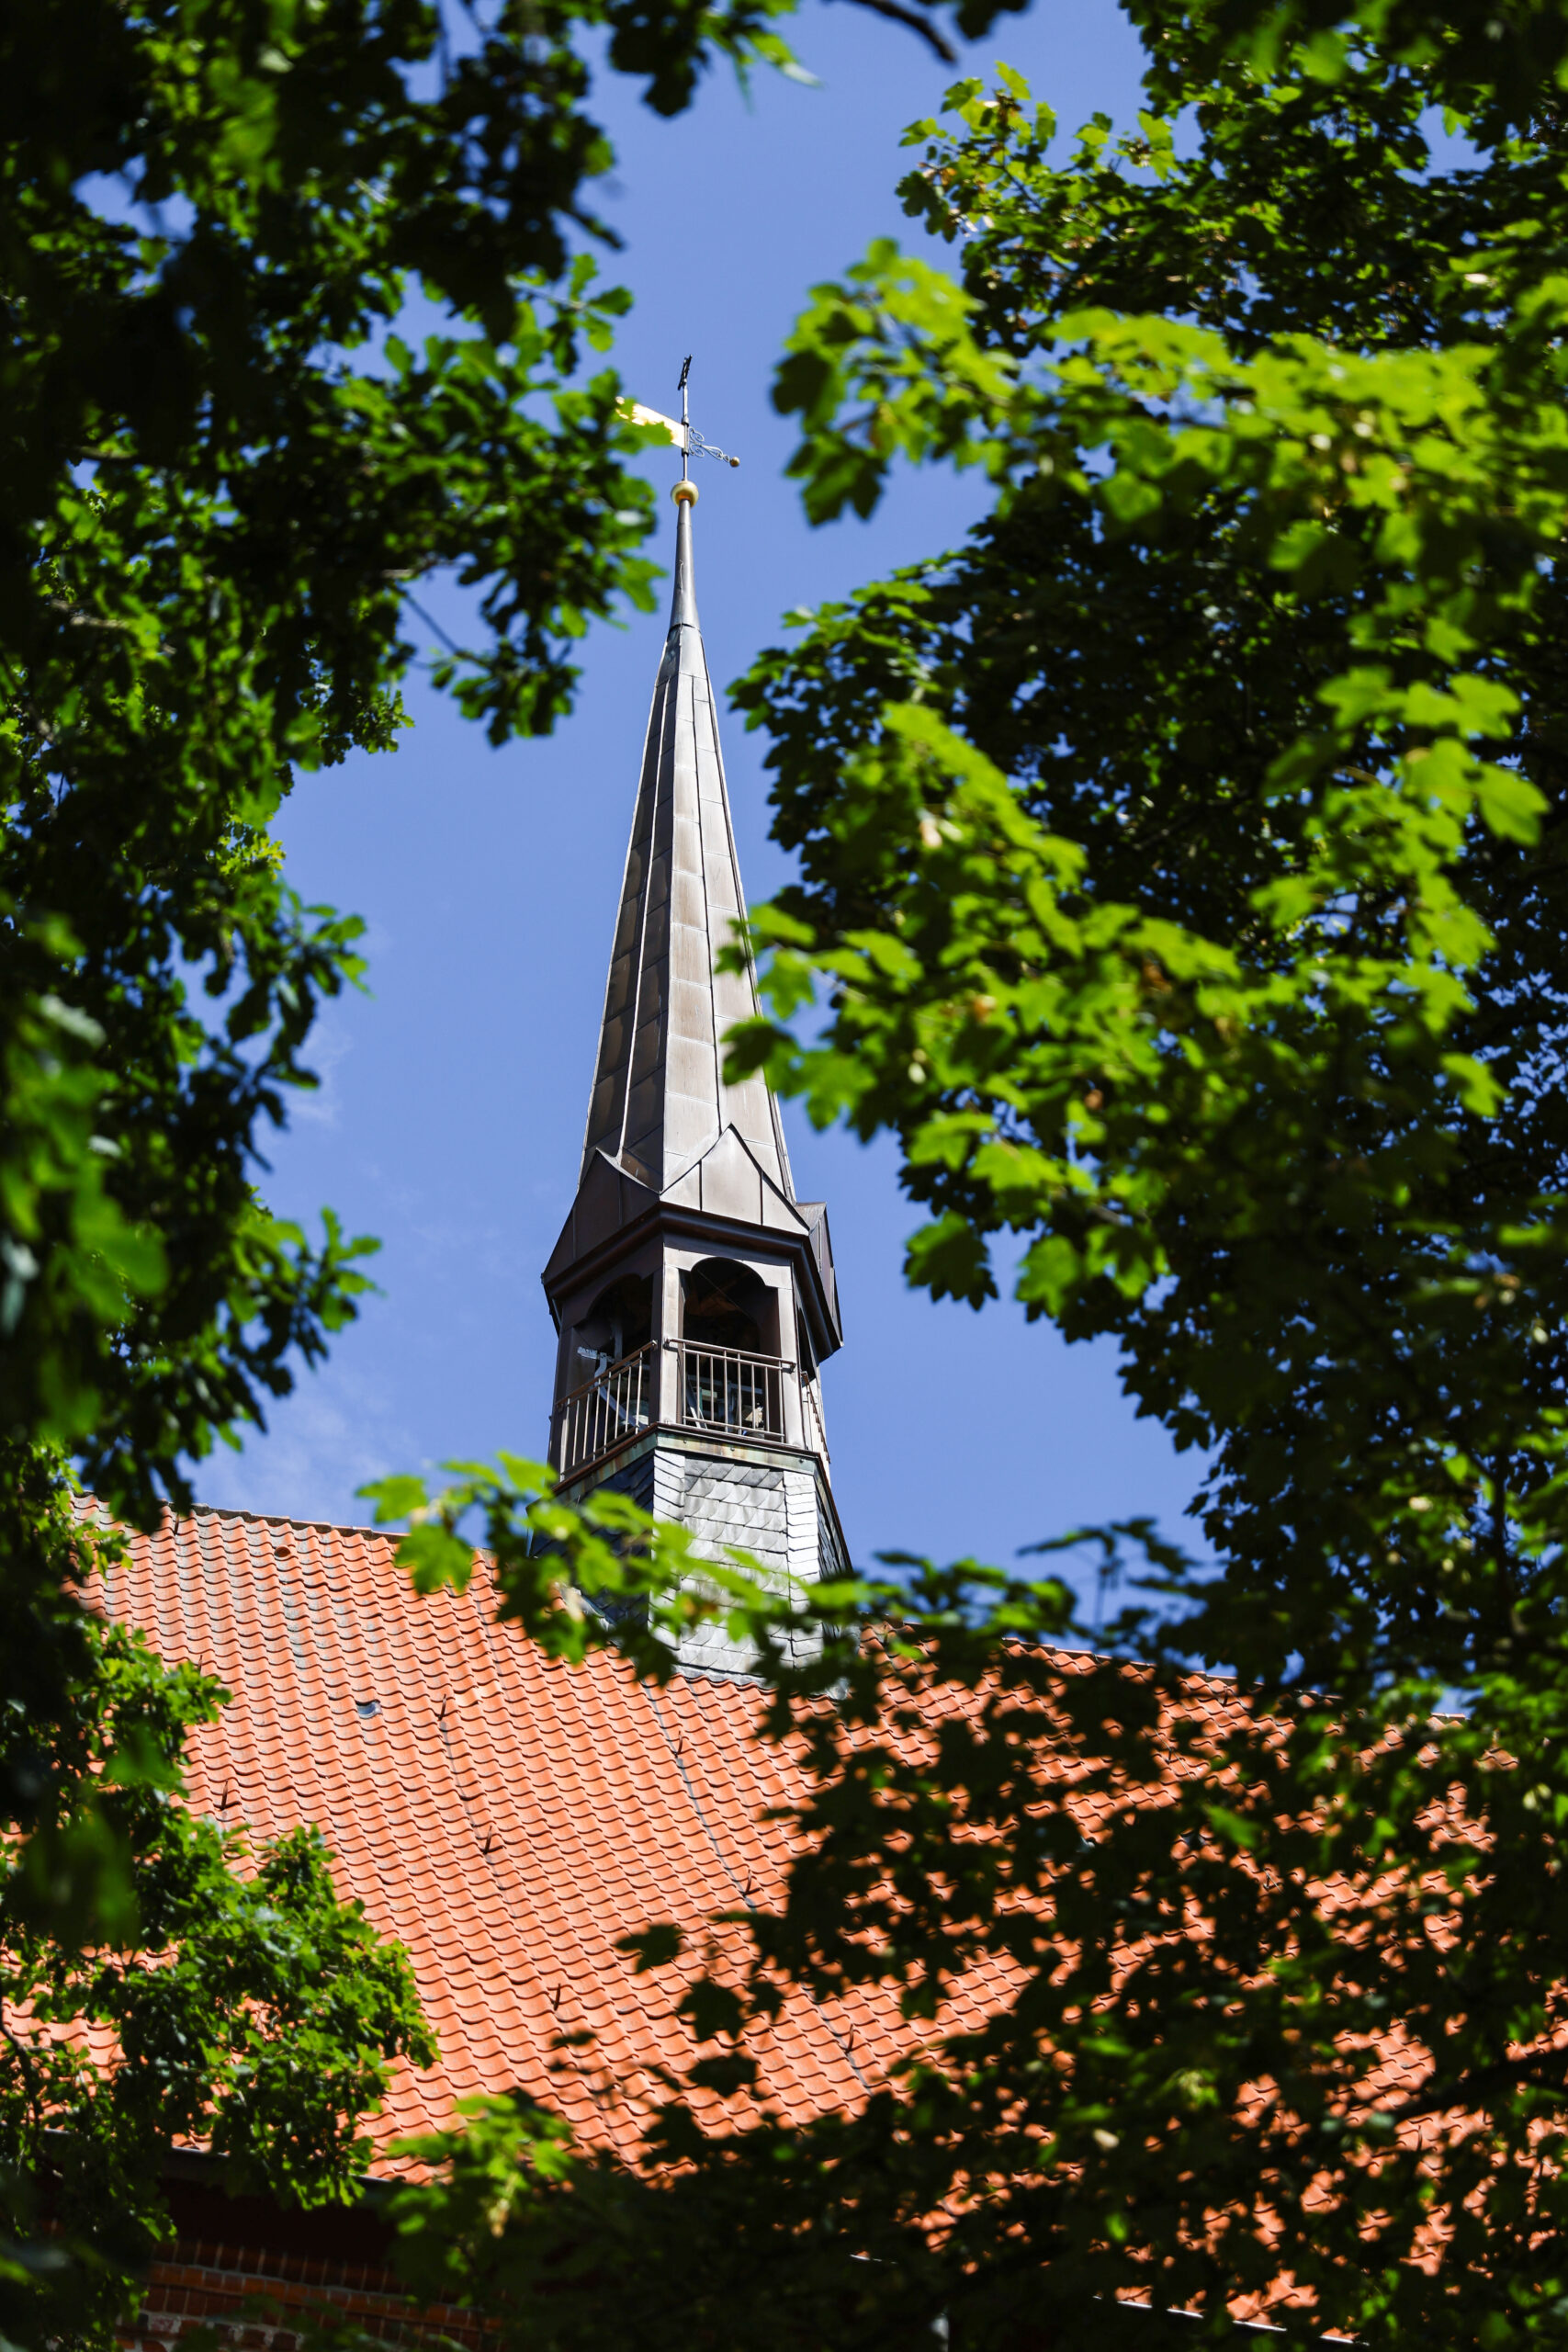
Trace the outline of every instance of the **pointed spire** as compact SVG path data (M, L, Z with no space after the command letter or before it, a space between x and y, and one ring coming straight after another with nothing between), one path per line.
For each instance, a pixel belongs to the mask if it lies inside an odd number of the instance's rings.
M670 628L685 628L697 633L700 646L700 632L695 596L693 549L692 516L697 495L696 486L683 479L677 488L677 543ZM678 494L689 491L690 496Z
M745 911L711 685L697 618L692 540L696 486L683 477L672 492L678 510L675 573L667 643L655 686L612 956L584 1148L583 1174L599 1153L659 1193L678 1182L732 1125L786 1199L795 1198L777 1106L760 1077L731 1084L723 1077L724 1033L759 1010L752 974L715 974L715 960Z

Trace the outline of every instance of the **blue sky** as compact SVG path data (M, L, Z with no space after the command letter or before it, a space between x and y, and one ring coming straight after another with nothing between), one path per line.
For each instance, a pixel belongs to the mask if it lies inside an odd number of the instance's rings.
M352 1229L380 1236L379 1295L239 1458L221 1453L197 1475L203 1501L303 1517L361 1521L355 1487L381 1472L545 1445L554 1337L538 1280L574 1187L608 951L647 710L665 628L662 611L589 639L578 712L549 740L495 752L417 678L409 695L414 724L397 752L302 780L282 819L289 876L307 899L356 910L368 923L369 992L327 1012L315 1042L321 1092L298 1104L265 1187L275 1207L310 1221L330 1202ZM626 243L604 267L637 296L617 358L635 396L669 409L682 356L693 352L693 421L743 460L739 472L705 465L697 523L698 592L710 667L721 690L780 629L780 617L955 541L979 506L977 487L939 473L901 480L874 520L809 529L783 472L795 435L768 402L773 368L807 287L843 269L879 233L919 242L894 198L907 123L937 111L952 74L909 33L859 8L817 1L794 20L791 40L820 87L759 76L749 102L718 74L686 117L660 123L615 80L596 93L621 160L602 204ZM824 1376L836 1491L855 1557L889 1546L997 1559L1064 1528L1147 1510L1176 1531L1198 1471L1122 1400L1112 1350L1066 1347L1006 1303L976 1314L904 1292L900 1245L918 1216L898 1193L892 1152L813 1133L786 1109L797 1189L830 1203L847 1342ZM1138 49L1125 20L1104 0L1053 0L967 50L961 71L987 74L998 56L1024 72L1069 131L1098 108L1126 123L1137 108ZM744 877L755 902L788 870L770 841L761 741L730 719L725 747ZM660 558L670 555L673 511L664 500Z

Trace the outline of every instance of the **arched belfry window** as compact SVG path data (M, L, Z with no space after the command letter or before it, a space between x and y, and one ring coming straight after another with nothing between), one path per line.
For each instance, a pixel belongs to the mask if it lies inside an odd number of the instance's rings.
M775 1357L779 1354L777 1302L774 1295L750 1266L729 1259L706 1259L682 1275L682 1338L698 1346Z
M553 1460L567 1473L647 1429L657 1411L656 1351L651 1346L653 1283L649 1276L626 1272L600 1291L586 1317L570 1330L561 1393L557 1405Z
M593 1359L601 1365L618 1362L649 1343L652 1327L652 1284L648 1275L625 1274L605 1288L595 1300L586 1321L577 1329L577 1353L586 1377Z
M784 1371L780 1359L778 1297L751 1268L736 1260L708 1258L682 1275L682 1419L688 1424L734 1438L784 1438Z

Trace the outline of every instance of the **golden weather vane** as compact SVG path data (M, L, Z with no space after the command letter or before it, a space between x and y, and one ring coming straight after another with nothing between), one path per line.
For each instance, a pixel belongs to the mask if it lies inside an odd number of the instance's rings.
M681 395L682 413L677 420L643 404L626 399L618 404L618 413L628 422L662 428L681 453L687 467L693 455L710 457L731 467L739 467L739 459L707 441L690 422L688 384L692 359L689 354L683 362L677 388Z

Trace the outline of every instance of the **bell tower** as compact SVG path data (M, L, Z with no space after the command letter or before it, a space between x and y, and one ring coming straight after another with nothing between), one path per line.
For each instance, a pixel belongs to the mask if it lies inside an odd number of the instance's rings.
M818 1368L842 1341L826 1205L796 1200L777 1104L760 1076L730 1083L723 1072L725 1030L758 1011L754 974L717 974L715 960L745 911L712 692L696 615L692 515L699 492L684 473L675 487L677 545L671 623L654 691L614 941L578 1190L542 1279L559 1338L549 1455L568 1499L610 1486L687 1529L709 1557L743 1546L784 1580L836 1576L848 1563L830 1487ZM682 1643L681 1663L689 1672L746 1673L749 1659L709 1625Z

